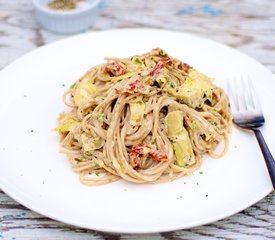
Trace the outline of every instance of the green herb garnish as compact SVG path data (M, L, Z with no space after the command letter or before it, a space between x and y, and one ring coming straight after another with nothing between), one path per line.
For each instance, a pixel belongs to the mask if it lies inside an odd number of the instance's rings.
M74 88L76 86L76 82L70 86L70 89Z
M201 172L200 170L199 174L203 174L202 170Z
M102 120L105 118L105 114L104 113L100 113L98 114L97 115L97 119Z
M196 121L193 120L191 124L191 128L194 129L197 127Z
M96 172L95 175L98 176L101 174L98 172Z
M208 94L210 95L207 95L207 99L209 100L212 105L214 101L214 98L212 94Z
M135 58L134 62L140 64L142 63L140 59L139 58Z
M162 50L159 54L161 55L159 56L166 56L168 54L166 52Z
M175 83L169 80L167 83L167 85L171 88L175 88L176 87Z

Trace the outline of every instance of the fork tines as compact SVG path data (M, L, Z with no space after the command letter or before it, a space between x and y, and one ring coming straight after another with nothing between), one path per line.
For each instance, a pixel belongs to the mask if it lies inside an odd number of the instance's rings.
M239 125L247 125L241 127L255 127L260 126L264 123L264 119L258 97L257 97L255 89L250 78L249 77L243 78L245 77L241 77L237 78L235 77L227 81L228 92L231 104L231 108L233 116L234 122Z

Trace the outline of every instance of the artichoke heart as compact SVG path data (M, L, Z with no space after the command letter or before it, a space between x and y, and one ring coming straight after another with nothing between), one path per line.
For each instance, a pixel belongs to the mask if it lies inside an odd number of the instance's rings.
M96 93L97 89L97 87L93 84L93 80L87 77L85 77L77 84L74 96L73 98L76 105L79 107L87 103L91 96L92 96Z
M142 100L141 97L140 99L137 99L132 102L130 102L130 125L134 126L141 125L141 124L143 120L145 108L145 104Z
M53 130L63 133L72 131L77 126L80 124L72 114L61 113L58 119L59 125Z
M181 111L173 111L169 113L168 114L165 119L165 125L167 134L173 146L174 151L177 165L184 167L191 165L195 163L195 158L190 139L187 130L184 128L183 123L183 112Z
M80 140L81 140L84 151L89 152L94 150L99 149L104 145L104 140L102 138L98 137L93 138L85 133L84 132L81 136Z
M191 69L187 77L183 83L184 84L180 85L177 89L174 89L168 88L168 92L172 95L178 98L181 102L186 104L187 105L192 108L200 108L203 106L204 102L205 101L204 96L206 96L211 98L212 96L213 85L211 79L201 73L200 73L193 69Z
M166 68L162 68L160 73L157 77L156 80L160 87L162 87L167 83L167 79L169 79L169 74L167 69Z

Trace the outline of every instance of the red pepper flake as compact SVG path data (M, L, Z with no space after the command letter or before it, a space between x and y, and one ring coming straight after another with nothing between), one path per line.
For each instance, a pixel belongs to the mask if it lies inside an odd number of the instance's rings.
M150 156L151 156L153 160L160 162L162 161L166 161L168 160L168 156L164 153L158 150L154 151L156 152L150 152Z
M142 83L141 81L137 79L137 81L136 79L133 83L129 84L129 85L126 90L128 92L132 92L138 89L144 88L143 87Z
M163 57L161 60L163 63L169 64L167 65L172 65L172 61L170 57L168 56Z
M184 72L188 72L188 71L190 67L191 66L186 63L182 63L179 65L179 69L183 70Z
M107 73L112 74L114 76L120 76L124 74L125 74L125 69L120 65L114 62L110 63L108 63L105 67L104 71Z
M116 94L120 94L121 92L121 90L116 88L114 89L116 93Z
M168 56L164 56L166 57L161 58L160 62L154 66L152 70L149 72L148 76L151 76L158 75L163 67L165 67L165 64L170 65L172 65L172 61L170 57Z
M149 72L148 76L153 76L159 74L161 70L165 65L163 63L159 63L155 65L153 69Z
M216 93L214 92L212 92L212 96L214 100L215 104L219 101L219 99Z
M122 89L114 88L116 94L119 94L123 92L133 93L135 90L142 89L144 87L141 81L137 79L138 80L136 80L132 83L127 86L126 88Z

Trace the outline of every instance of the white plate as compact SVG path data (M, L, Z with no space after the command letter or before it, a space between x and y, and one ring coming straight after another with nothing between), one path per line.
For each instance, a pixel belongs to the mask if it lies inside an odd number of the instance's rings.
M0 100L1 135L0 142L0 187L10 196L30 209L49 217L76 226L103 231L133 233L142 233L168 231L196 226L218 220L238 212L257 202L271 192L272 186L260 150L252 133L241 131L235 128L230 136L230 147L225 157L217 160L204 157L201 169L193 174L170 183L137 185L120 181L107 185L95 187L88 187L81 184L66 158L58 152L59 147L57 134L50 130L55 127L58 114L65 109L61 99L63 92L84 73L91 67L102 62L105 56L126 57L146 52L155 47L161 47L170 54L189 63L197 69L217 79L215 84L225 87L225 79L233 75L250 75L255 83L262 105L267 123L262 131L274 155L275 152L275 136L272 127L275 121L273 108L275 83L274 75L264 67L254 60L230 48L214 42L187 34L151 29L125 29L85 34L66 39L40 48L19 59L4 69L0 74L1 91Z

